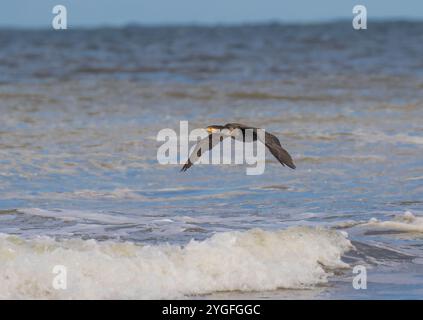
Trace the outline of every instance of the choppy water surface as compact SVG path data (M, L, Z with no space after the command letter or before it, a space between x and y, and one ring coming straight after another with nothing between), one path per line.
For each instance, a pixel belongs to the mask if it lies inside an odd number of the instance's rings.
M376 23L365 31L353 31L349 22L306 26L178 27L51 31L0 30L0 298L167 298L171 297L260 298L423 298L423 23ZM262 127L277 135L292 155L298 170L281 167L269 154L264 175L246 176L244 166L196 166L181 174L179 165L158 165L156 134L163 128L179 129L179 120L188 120L191 129L227 122L239 122ZM57 264L68 266L68 290L60 291L52 289L52 267ZM352 268L359 263L368 267L368 289L356 291L352 286Z

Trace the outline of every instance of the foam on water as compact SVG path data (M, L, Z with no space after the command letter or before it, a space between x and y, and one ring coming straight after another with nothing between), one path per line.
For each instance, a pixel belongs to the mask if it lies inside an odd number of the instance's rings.
M191 241L185 246L168 245L144 246L128 242L84 240L79 239L59 240L48 237L40 237L28 239L2 234L0 238L0 298L70 299L75 298L130 298L134 299L157 298L181 298L191 295L205 294L222 291L250 291L273 290L279 288L309 288L319 284L326 283L333 269L349 267L341 260L342 254L353 248L345 233L319 228L297 227L272 232L254 229L244 232L226 232L218 233L203 241ZM55 276L53 269L55 265L64 265L67 269L67 290L54 290L52 283Z
M37 208L23 208L18 211L29 215L50 218L60 219L64 221L80 221L84 220L104 223L117 224L131 223L136 220L118 215L105 214L97 212L93 212L76 210L62 210L58 209L54 210L45 210Z
M366 225L368 226L386 229L399 231L404 232L412 232L423 233L423 217L413 215L410 211L406 211L403 215L399 215L395 216L393 220L384 221L380 221L374 218L370 219Z

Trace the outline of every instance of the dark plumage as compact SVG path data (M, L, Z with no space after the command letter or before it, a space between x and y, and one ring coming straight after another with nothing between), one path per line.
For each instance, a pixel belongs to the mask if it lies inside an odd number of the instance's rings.
M236 139L237 137L235 132L242 133L244 143L245 141L245 137L246 129L253 129L253 141L259 139L257 132L258 128L235 123L229 123L223 126L214 125L206 127L209 134L207 137L199 141L187 161L182 168L181 171L185 171L189 168L200 158L203 153L210 150L220 142L221 142L226 135ZM279 139L275 136L265 131L265 141L260 140L270 151L275 158L284 166L286 165L292 169L296 168L290 155L281 145ZM222 136L222 130L227 129L226 134Z

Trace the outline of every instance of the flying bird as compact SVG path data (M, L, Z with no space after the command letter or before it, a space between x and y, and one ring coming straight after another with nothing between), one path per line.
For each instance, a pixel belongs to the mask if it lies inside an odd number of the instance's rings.
M206 152L212 149L225 138L230 137L233 139L242 138L245 144L246 130L249 129L253 131L253 141L257 141L258 139L265 144L272 154L283 166L287 166L292 169L296 168L290 155L281 145L279 139L275 136L265 131L264 140L263 142L257 132L261 128L257 128L237 123L229 123L223 126L217 125L212 125L207 127L208 136L198 142L193 151L184 165L181 170L184 172L188 169Z

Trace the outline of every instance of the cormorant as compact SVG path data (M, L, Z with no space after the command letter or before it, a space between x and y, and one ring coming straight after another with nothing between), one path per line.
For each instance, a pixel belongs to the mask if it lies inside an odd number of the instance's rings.
M205 138L199 141L187 161L182 168L181 171L185 171L189 168L200 158L203 153L210 150L219 143L226 137L230 137L234 139L238 138L237 134L242 133L243 142L245 142L245 130L249 129L253 130L253 141L259 140L265 144L275 158L284 166L286 165L292 169L296 168L290 155L281 145L279 139L275 136L265 131L265 141L260 140L260 138L257 134L258 128L236 123L229 123L223 126L217 125L212 125L207 127L207 132L210 134ZM213 135L218 135L218 137L213 139Z

